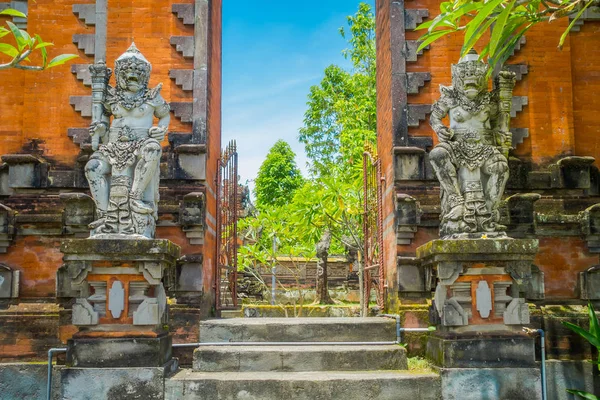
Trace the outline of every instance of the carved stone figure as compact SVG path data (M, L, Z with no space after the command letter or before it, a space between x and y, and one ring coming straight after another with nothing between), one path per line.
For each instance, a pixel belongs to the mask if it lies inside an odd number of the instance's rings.
M148 87L151 65L134 44L115 61L116 88L107 84L112 72L103 63L91 65L92 82L92 123L90 127L93 153L84 170L96 205L97 219L90 226L92 237L117 234L128 235L139 235L149 238L154 237L159 195L159 167L162 150L160 144L166 135L170 119L170 105L160 96L161 84L152 89ZM158 118L157 126L152 125L154 117Z
M328 280L327 267L329 250L331 243L331 232L326 228L320 239L316 246L317 268L317 276L316 301L320 304L332 304L334 303L329 294L328 289Z
M461 59L458 64L452 66L452 87L440 86L441 96L433 106L430 123L437 134L440 142L430 153L430 160L441 187L441 216L440 235L445 238L468 237L473 234L497 232L496 236L502 236L505 227L499 224L499 206L509 174L507 158L512 139L509 127L512 92L515 82L514 72L501 71L495 81L495 90L487 92L487 65L479 60L474 50ZM442 123L442 118L449 116L449 128Z

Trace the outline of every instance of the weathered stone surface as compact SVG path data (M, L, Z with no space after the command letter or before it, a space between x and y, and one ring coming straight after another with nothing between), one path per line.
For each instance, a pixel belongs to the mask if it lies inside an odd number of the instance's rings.
M200 322L200 342L216 342L233 341L237 342L260 341L291 342L320 341L336 342L351 341L394 341L396 337L396 322L390 319L358 318L244 318L240 319L212 320Z
M539 367L525 368L517 367L513 368L469 368L441 369L442 389L442 399L447 400L538 400L542 400L541 377Z
M28 154L6 154L1 157L3 162L8 166L8 184L9 188L37 188L45 186L47 178L47 166L41 158Z
M81 20L85 22L86 25L94 26L96 23L96 4L73 4L72 9L73 13Z
M176 178L181 179L185 179L206 180L206 145L202 144L184 144L176 147L177 165L177 171Z
M285 371L289 372L314 371L363 371L386 370L407 370L406 350L400 346L394 345L349 346L281 346L202 346L194 351L194 371L213 372Z
M175 80L176 85L181 87L183 91L193 91L193 79L194 71L190 69L173 69L169 71L169 77Z
M86 56L94 56L95 52L95 34L74 34L72 37L72 42L77 45L78 49L83 51Z
M431 74L427 72L413 72L415 73L409 72L411 73L407 73L407 94L418 94L420 88L424 86L426 82L431 80Z
M572 389L584 391L591 393L600 393L600 374L594 364L584 361L568 361L546 360L546 367L548 399L565 400L577 400L577 397L566 392L567 389Z
M425 104L408 104L407 107L408 119L407 123L409 127L419 127L421 121L425 121L427 114L431 113L431 105Z
M161 367L171 360L172 348L172 341L169 335L164 334L155 338L142 337L122 338L77 338L68 340L67 363L68 367L91 368L119 368L142 367Z
M47 379L47 366L44 364L20 363L2 363L0 366L0 398L8 400L25 399L29 400L46 399ZM52 400L57 400L62 399L60 396L60 369L55 367L53 373L53 392Z
M170 40L171 45L175 46L176 50L183 55L184 58L194 58L194 36L172 36Z
M425 152L422 148L416 147L398 147L394 147L394 179L397 181L407 181L425 179L425 171L424 160Z
M172 4L172 12L176 15L178 19L182 20L184 25L194 25L195 21L194 4Z
M164 384L165 368L144 368L65 368L61 370L61 390L60 395L62 400L86 400L99 399L122 400L164 400Z
M523 334L509 333L485 333L457 334L437 332L430 335L427 347L427 355L438 366L445 368L476 368L535 367L535 342L533 338Z
M179 119L184 123L188 123L192 122L193 102L171 102L170 105L172 111L175 117Z
M523 260L528 259L536 254L538 250L539 243L537 239L524 239L496 238L494 239L473 239L455 240L449 241L440 239L431 241L422 246L417 249L417 257L421 259L435 258L436 260L487 261L502 261Z
M245 399L278 400L287 398L296 400L337 399L402 400L438 400L441 396L440 378L433 374L364 371L358 372L329 372L325 374L321 372L276 372L267 374L263 372L211 373L181 371L165 382L165 400L194 400Z
M426 9L405 9L405 21L404 25L406 30L414 30L417 26L423 22L423 19L429 16L429 11Z

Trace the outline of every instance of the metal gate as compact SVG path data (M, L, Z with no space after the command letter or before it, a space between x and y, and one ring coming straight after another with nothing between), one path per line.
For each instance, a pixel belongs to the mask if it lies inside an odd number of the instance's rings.
M363 250L363 261L364 267L363 280L364 299L362 313L366 317L370 295L372 288L376 290L377 305L383 310L385 299L385 274L383 262L383 209L382 205L383 195L383 179L381 171L381 162L377 155L376 149L373 145L366 143L363 155Z
M222 153L218 163L216 187L217 203L216 241L217 251L217 272L215 278L216 306L217 310L237 309L237 249L238 245L237 230L237 224L239 207L238 188L238 155L235 141L231 141Z

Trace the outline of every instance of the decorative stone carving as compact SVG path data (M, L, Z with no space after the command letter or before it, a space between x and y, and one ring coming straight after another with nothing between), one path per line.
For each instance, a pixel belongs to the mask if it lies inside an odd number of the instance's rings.
M96 206L97 220L90 224L93 238L117 234L153 238L157 219L160 157L162 153L161 142L164 138L170 121L169 104L160 96L161 84L152 89L148 88L151 65L133 43L130 48L115 61L116 88L107 84L112 72L102 63L92 65L90 69L92 80L92 122L90 133L94 153L86 164L85 171ZM159 118L158 125L153 127L153 117ZM109 128L110 116L114 118Z
M329 294L328 287L327 265L328 261L329 250L331 243L331 233L327 228L316 245L317 269L317 286L316 290L317 301L321 304L334 304Z
M424 270L431 269L436 273L438 280L435 293L434 302L435 311L434 320L439 321L442 327L462 327L461 331L474 330L476 326L491 325L521 325L529 323L529 309L523 298L519 298L520 293L530 294L539 298L544 296L538 293L543 290L543 276L537 274L534 282L532 275L532 263L538 248L538 240L527 239L495 238L493 239L473 239L433 240L417 249L417 258ZM541 289L539 282L542 278Z
M459 237L463 235L483 233L500 233L506 228L499 224L500 214L498 210L509 174L507 157L512 141L509 124L512 105L512 92L515 82L515 74L508 71L500 71L495 83L496 88L491 92L487 92L487 65L479 61L476 52L471 52L452 67L452 87L440 86L441 96L433 106L430 121L432 127L438 135L440 142L430 153L429 158L441 187L441 201L442 205L440 235L446 238ZM445 126L441 120L449 115L450 127Z
M58 297L76 297L76 302L73 307L73 324L77 326L97 326L103 331L118 330L133 325L153 326L157 329L162 329L161 324L167 322L165 284L168 290L175 288L176 280L175 266L180 252L179 247L167 240L82 239L68 239L63 241L61 249L65 265L60 269L57 277Z

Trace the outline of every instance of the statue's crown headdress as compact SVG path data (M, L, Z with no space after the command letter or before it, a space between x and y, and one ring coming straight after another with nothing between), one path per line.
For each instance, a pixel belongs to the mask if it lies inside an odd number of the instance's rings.
M471 49L468 54L461 58L458 63L452 66L452 72L453 76L457 77L463 80L468 78L473 79L473 78L478 79L482 78L486 75L488 68L487 64L479 60L479 56L475 50Z
M118 69L130 64L143 64L147 66L147 70L150 71L151 69L151 65L149 62L137 48L133 42L127 51L117 58L115 62L116 68Z

